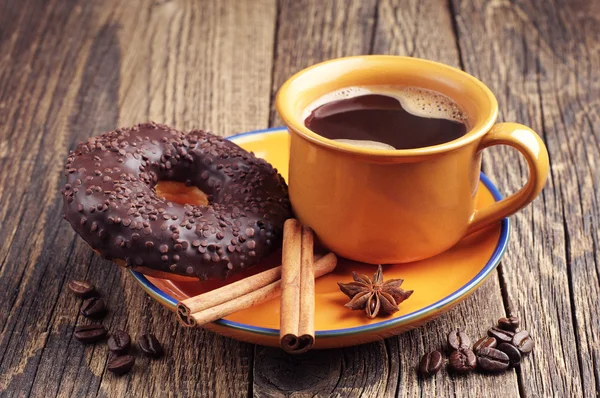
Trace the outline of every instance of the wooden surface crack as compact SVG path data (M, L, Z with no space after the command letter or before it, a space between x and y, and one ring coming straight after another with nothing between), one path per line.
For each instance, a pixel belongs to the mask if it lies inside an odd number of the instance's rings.
M374 54L376 36L379 16L379 0L376 0L376 2L374 8L373 16L372 27L370 35L369 47L368 54Z
M453 35L455 39L455 44L458 57L458 64L461 70L465 70L462 52L459 37L460 33L458 27L458 21L459 15L456 11L454 5L453 0L447 0L447 5L450 15L452 31Z
M275 82L275 67L277 59L277 53L279 32L281 13L281 2L278 0L274 0L276 9L275 16L275 22L273 32L273 41L272 54L271 54L273 61L271 67L269 82L269 87L271 88L271 92L269 102L269 106L271 109L275 107L275 100L276 90L279 88L274 86ZM269 112L267 127L274 127L275 117L275 113Z

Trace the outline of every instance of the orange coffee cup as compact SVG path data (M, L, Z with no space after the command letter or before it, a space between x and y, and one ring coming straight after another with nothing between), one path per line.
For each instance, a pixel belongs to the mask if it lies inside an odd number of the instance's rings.
M298 73L285 82L277 94L276 108L291 133L289 176L289 194L296 217L303 223L310 226L324 245L337 254L350 259L370 263L403 263L431 257L448 249L465 236L513 214L531 202L540 192L546 182L549 166L547 150L538 135L528 127L514 123L497 123L498 105L493 93L478 79L453 67L426 60L408 57L375 55L343 58L320 63ZM345 144L322 137L304 126L303 113L309 105L326 94L348 87L378 85L413 86L437 91L453 99L467 114L470 130L463 137L438 145L414 149L396 150L368 149ZM519 191L482 210L475 210L475 197L479 184L482 150L492 145L508 145L517 149L528 160L530 180ZM510 164L497 167L515 167Z

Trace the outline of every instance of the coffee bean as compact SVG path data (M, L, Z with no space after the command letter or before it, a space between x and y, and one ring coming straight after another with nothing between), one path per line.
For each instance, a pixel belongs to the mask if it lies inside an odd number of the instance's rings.
M120 375L124 374L130 371L133 367L135 363L135 358L130 355L125 355L121 356L115 356L108 362L107 369L111 372Z
M126 351L130 348L131 340L129 335L126 331L119 330L111 334L107 342L108 347L110 351L116 352L118 353L122 353Z
M486 347L479 350L477 354L477 362L480 369L487 372L494 373L498 373L508 369L510 362L509 358L507 354L497 349L493 348Z
M83 343L93 343L98 341L102 339L106 336L107 332L106 328L100 324L92 324L88 325L84 325L75 327L74 336L75 338Z
M443 363L443 358L440 352L435 350L425 354L421 359L418 369L420 374L425 377L432 376L440 370Z
M453 350L469 349L471 343L469 337L463 332L457 329L450 332L447 337L448 346Z
M509 343L500 343L502 344L498 345L497 349L503 352L508 356L510 363L510 365L514 367L519 365L521 360L521 354L518 348L513 345Z
M505 318L500 318L498 321L498 327L501 329L513 332L516 332L520 324L520 322L519 318L512 316L511 317Z
M526 354L532 351L534 347L534 343L527 331L523 330L515 334L512 340L512 344L519 349L520 353Z
M489 347L490 348L495 348L497 344L497 340L493 337L483 337L473 344L473 350L476 354L481 348Z
M497 341L498 343L502 342L506 342L509 343L513 340L514 332L509 331L501 329L495 326L491 328L490 328L487 333L489 337L494 337Z
M83 281L71 280L68 284L69 290L76 296L85 298L93 295L96 293L93 285L87 281Z
M98 297L93 297L86 299L83 303L81 307L80 312L83 316L93 318L97 318L103 316L106 312L106 307L103 299Z
M460 349L452 352L449 358L449 365L451 369L458 373L467 373L475 369L477 361L474 353L469 349Z
M145 354L156 358L161 357L164 353L163 349L161 345L157 339L153 334L144 334L138 337L138 343L141 349Z

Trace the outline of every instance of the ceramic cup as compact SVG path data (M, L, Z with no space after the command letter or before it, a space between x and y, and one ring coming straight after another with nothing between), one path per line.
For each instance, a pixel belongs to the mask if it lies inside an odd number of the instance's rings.
M276 100L277 111L291 133L289 176L289 195L295 215L302 223L310 226L324 245L337 254L350 259L370 263L403 263L431 257L448 249L465 236L513 214L528 204L539 194L547 178L549 164L547 150L538 135L528 127L514 123L497 123L498 105L493 93L478 79L453 67L422 59L394 56L359 56L332 60L309 67L290 78L279 90ZM377 85L413 86L437 91L453 99L467 113L470 130L458 139L435 146L404 150L380 150L361 148L326 139L305 127L302 115L309 105L326 94L347 87ZM475 211L475 199L479 183L482 150L493 145L508 145L517 149L527 160L529 167L529 180L519 191L482 210ZM497 164L496 167L515 167L515 164Z

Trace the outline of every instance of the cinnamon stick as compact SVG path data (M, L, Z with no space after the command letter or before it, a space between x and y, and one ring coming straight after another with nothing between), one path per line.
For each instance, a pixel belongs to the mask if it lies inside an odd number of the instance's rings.
M276 297L281 294L281 279L261 287L254 288L252 292L243 295L239 295L239 291L248 291L247 287L243 286L237 282L227 286L231 287L235 285L237 292L229 294L236 298L222 303L193 313L185 312L181 310L183 301L178 303L177 318L181 324L187 327L201 326L205 324L219 319L236 312L264 302ZM314 271L315 279L333 271L337 263L337 258L332 252L314 261ZM220 288L210 292L193 297L184 301L203 303L206 296L211 300L210 296ZM248 285L257 286L257 282L251 280L263 273L250 277L246 278L239 282L246 282ZM270 270L274 273L281 273L283 267L280 266Z
M299 346L304 347L308 350L314 343L315 289L315 280L313 258L314 260L314 236L312 231L309 227L303 226L302 231L301 256L301 274L300 297L300 316L298 333L299 342Z
M288 250L289 256L282 263L282 292L281 309L280 344L285 351L295 354L305 352L314 345L314 311L315 307L313 255L314 240L312 230L305 226L301 227L299 251L297 239L284 243L284 250ZM298 225L294 224L294 229L291 233L297 233ZM286 295L290 298L287 302L282 299Z
M302 236L300 223L294 219L288 219L284 225L284 229L282 251L282 266L280 312L280 341L283 349L289 351L291 347L297 347L298 343L298 329L300 317L300 289L301 277L300 273L301 267L301 248Z
M178 303L177 308L180 320L187 319L192 314L209 309L252 292L278 280L281 278L281 266L274 268L213 290L209 292L189 298Z

